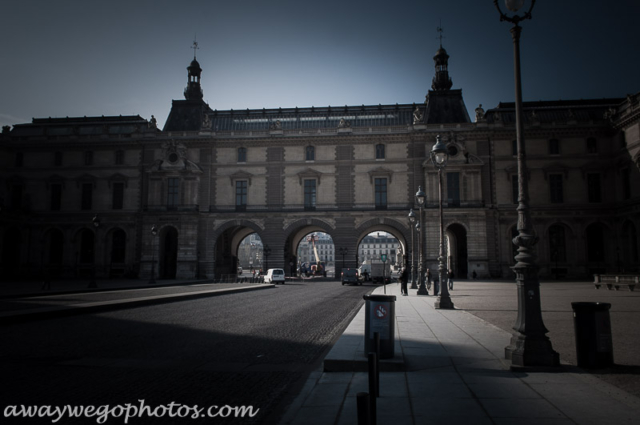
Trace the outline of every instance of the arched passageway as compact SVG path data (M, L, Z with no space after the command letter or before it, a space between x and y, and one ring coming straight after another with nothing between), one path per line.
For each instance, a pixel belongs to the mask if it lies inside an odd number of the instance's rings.
M468 266L467 243L467 232L464 226L455 222L446 228L447 250L447 268L453 270L454 274L457 278L464 279L468 279Z

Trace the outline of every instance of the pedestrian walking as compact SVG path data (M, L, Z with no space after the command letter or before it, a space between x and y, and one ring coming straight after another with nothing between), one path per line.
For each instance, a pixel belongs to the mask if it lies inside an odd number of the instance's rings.
M449 290L452 290L453 288L453 282L454 274L452 269L449 269L448 274L448 280Z
M402 272L401 277L401 291L402 295L407 296L408 294L408 287L407 289L408 281L408 269L405 267Z
M426 271L426 275L427 289L430 289L431 287L431 273L429 268L427 268Z

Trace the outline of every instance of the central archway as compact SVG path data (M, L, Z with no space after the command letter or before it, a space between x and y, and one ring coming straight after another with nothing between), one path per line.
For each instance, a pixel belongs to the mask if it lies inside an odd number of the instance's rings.
M464 226L458 223L455 223L448 226L446 232L446 241L447 245L446 250L447 259L446 260L448 269L453 270L454 274L457 278L464 279L468 278L467 232Z

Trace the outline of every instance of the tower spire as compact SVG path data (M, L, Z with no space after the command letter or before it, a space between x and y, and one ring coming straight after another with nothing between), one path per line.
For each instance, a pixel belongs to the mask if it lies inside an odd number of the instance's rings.
M449 56L446 51L442 46L443 30L440 22L440 26L437 27L437 31L440 35L436 38L440 40L440 47L433 58L435 63L435 75L432 82L432 89L435 91L443 91L450 90L453 85L448 73L448 60Z
M188 72L188 82L187 86L184 91L185 99L190 100L200 100L203 98L203 94L200 83L201 74L202 70L196 58L196 50L199 49L198 44L194 36L194 41L192 47L190 47L194 49L194 59L187 68Z

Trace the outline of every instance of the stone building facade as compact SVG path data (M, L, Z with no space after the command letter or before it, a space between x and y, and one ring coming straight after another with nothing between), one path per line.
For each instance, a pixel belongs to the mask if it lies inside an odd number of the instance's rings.
M62 276L136 276L147 280L153 268L160 278L206 278L237 272L239 246L245 237L256 232L263 244L262 261L272 268L297 263L298 244L311 232L329 233L336 247L347 247L346 267L354 267L363 261L357 248L370 232L383 231L395 236L406 259L423 243L427 266L435 270L439 248L437 172L428 155L438 136L447 144L450 154L444 180L444 222L448 239L448 261L458 277L512 277L514 247L511 242L517 218L514 190L517 186L514 103L503 103L485 111L479 105L471 121L460 90L451 90L446 51L441 48L434 58L437 65L433 83L423 104L377 105L216 111L203 102L200 66L195 58L189 66L185 100L174 100L163 130L140 116L47 118L3 128L0 138L0 263L4 279L36 277L46 273ZM539 240L537 251L541 277L582 277L597 271L637 271L640 216L640 95L623 98L566 101L524 102L525 134L532 215ZM411 207L418 212L414 196L421 186L427 196L421 235L413 235L407 217Z

